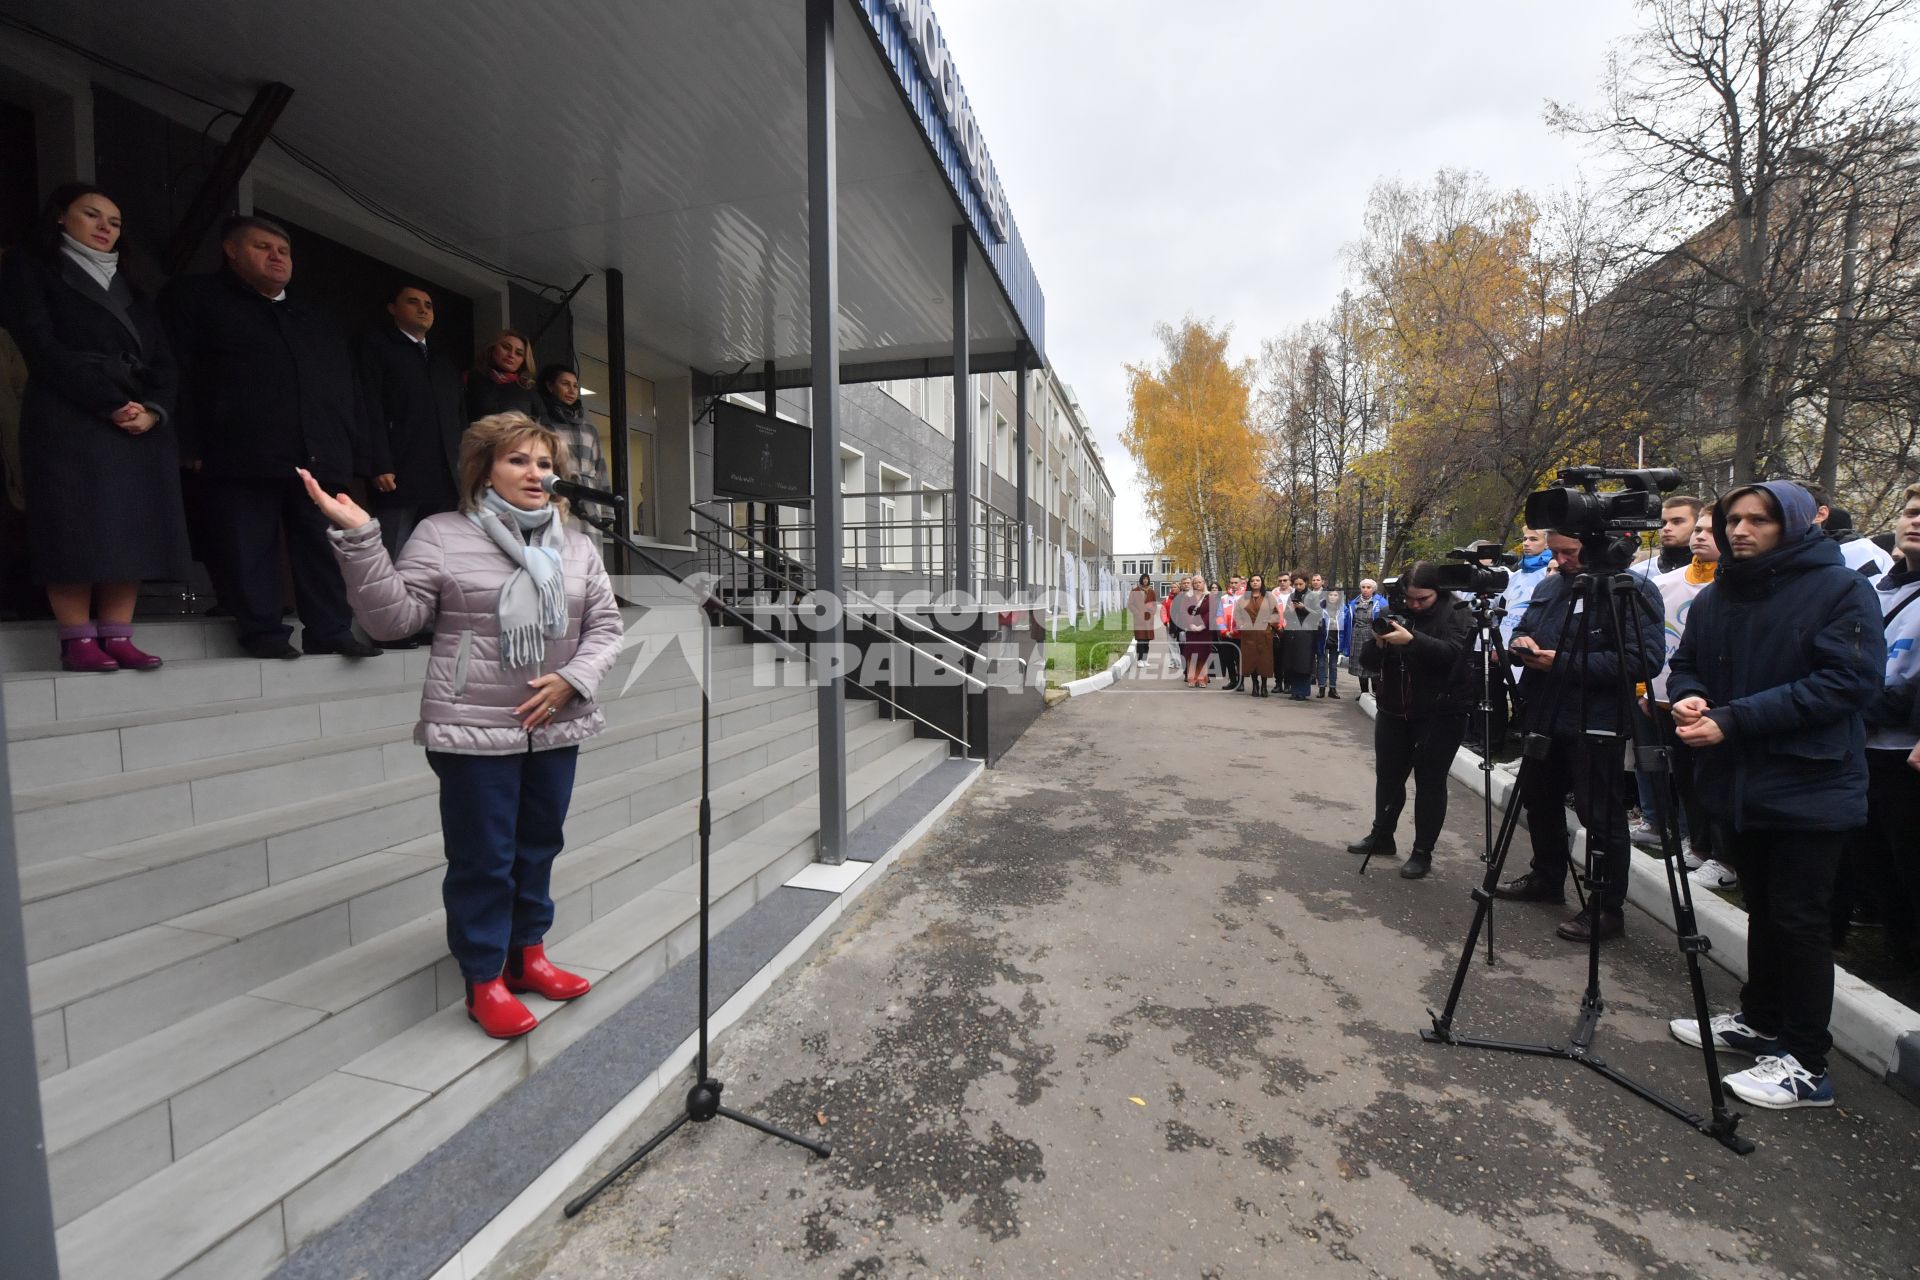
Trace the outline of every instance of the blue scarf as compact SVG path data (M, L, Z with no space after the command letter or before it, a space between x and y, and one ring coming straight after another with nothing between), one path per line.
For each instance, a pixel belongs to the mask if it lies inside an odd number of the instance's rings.
M1550 548L1533 555L1522 555L1521 560L1521 566L1524 571L1531 572L1541 570L1551 561L1553 553Z

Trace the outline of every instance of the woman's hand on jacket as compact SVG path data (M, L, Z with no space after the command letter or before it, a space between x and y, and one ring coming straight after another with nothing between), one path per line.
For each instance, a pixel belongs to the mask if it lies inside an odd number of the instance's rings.
M576 690L564 677L556 673L550 673L527 682L535 691L532 697L515 708L514 714L520 718L523 729L531 730L551 721L556 714L576 696Z
M295 468L302 479L309 497L325 516L335 525L344 530L356 529L368 524L372 517L344 492L330 497L305 468Z

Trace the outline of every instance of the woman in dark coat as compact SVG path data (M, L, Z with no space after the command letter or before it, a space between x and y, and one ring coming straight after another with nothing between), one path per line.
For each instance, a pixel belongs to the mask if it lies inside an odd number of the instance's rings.
M465 420L468 425L485 417L510 412L521 413L539 422L544 409L530 373L530 347L526 337L517 330L505 329L481 353L465 380Z
M26 482L32 577L45 587L59 628L64 668L85 673L157 668L162 660L133 646L131 620L141 580L185 578L189 556L175 431L171 421L177 374L152 302L134 291L119 269L120 209L106 195L86 184L69 184L54 191L40 223L40 243L10 252L0 264L0 319L25 358L29 375L21 410L21 460Z
M1322 594L1310 591L1305 574L1294 574L1292 581L1292 591L1282 611L1283 630L1278 663L1278 677L1288 685L1291 700L1310 700L1315 667L1316 646L1323 624Z

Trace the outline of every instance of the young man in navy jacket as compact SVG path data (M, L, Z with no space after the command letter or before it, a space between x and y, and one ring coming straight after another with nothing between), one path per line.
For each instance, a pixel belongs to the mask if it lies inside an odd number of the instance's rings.
M1756 1056L1756 1066L1726 1077L1728 1088L1746 1103L1777 1109L1833 1105L1834 1094L1827 1070L1834 980L1829 905L1845 840L1867 806L1864 712L1880 692L1886 657L1879 602L1871 582L1845 565L1840 549L1816 524L1817 506L1806 490L1790 482L1771 481L1731 490L1714 507L1714 535L1724 554L1715 580L1695 600L1666 684L1677 735L1695 753L1694 774L1700 802L1715 823L1715 847L1738 871L1748 911L1748 974L1738 1014L1715 1015L1708 1027L1718 1049ZM1677 1018L1669 1029L1682 1042L1698 1046L1703 1029L1695 1018Z

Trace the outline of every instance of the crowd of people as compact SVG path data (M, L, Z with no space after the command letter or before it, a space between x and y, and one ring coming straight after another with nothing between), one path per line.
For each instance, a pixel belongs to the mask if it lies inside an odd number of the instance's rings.
M1343 667L1358 677L1361 693L1369 689L1370 678L1353 665L1356 625L1363 631L1386 604L1374 580L1365 580L1349 599L1327 585L1321 573L1298 572L1278 579L1270 590L1264 574L1233 575L1224 586L1201 575L1186 575L1174 581L1165 596L1156 590L1150 575L1142 574L1129 594L1127 609L1137 651L1136 677L1143 671L1152 639L1164 631L1179 656L1168 658L1169 667L1181 671L1187 687L1207 689L1219 678L1221 690L1268 698L1277 683L1291 700L1340 699L1339 677Z
M1518 787L1533 851L1528 869L1494 887L1500 900L1563 904L1573 856L1564 814L1569 799L1594 848L1585 908L1556 927L1560 937L1586 944L1621 936L1633 845L1673 848L1699 887L1740 892L1748 917L1748 975L1737 1011L1670 1023L1675 1038L1757 1060L1726 1083L1746 1103L1779 1109L1828 1105L1835 950L1861 925L1879 926L1897 960L1920 966L1920 609L1920 484L1909 486L1892 532L1862 539L1817 490L1785 480L1735 487L1711 505L1684 495L1666 498L1656 551L1630 568L1618 621L1582 607L1594 538L1529 528L1505 595L1496 602L1503 648L1477 647L1466 603L1431 590L1432 566L1416 565L1406 574L1407 638L1367 637L1361 659L1379 668L1375 825L1352 852L1391 856L1408 775L1417 783L1414 847L1403 875L1425 876L1445 814L1446 773L1471 711L1493 690L1482 750L1501 749L1502 668L1514 663L1518 726L1531 737ZM1627 770L1626 742L1666 749L1667 769Z
M1144 575L1128 599L1140 670L1157 633L1170 637L1185 684L1268 695L1276 682L1295 700L1337 697L1343 667L1376 697L1374 822L1351 853L1397 858L1396 828L1414 783L1413 842L1400 876L1427 877L1446 815L1448 770L1471 731L1481 752L1504 753L1511 725L1529 738L1519 789L1532 855L1527 869L1495 886L1497 899L1562 905L1576 857L1565 816L1569 801L1594 850L1582 909L1556 926L1559 937L1589 946L1622 936L1633 846L1674 850L1697 888L1739 893L1748 915L1748 975L1738 1011L1672 1021L1674 1037L1757 1060L1726 1083L1745 1102L1776 1108L1832 1105L1828 1072L1835 953L1859 927L1880 928L1896 961L1920 967L1920 614L1920 483L1909 487L1892 532L1868 539L1816 487L1771 480L1730 490L1713 503L1678 494L1664 499L1656 547L1628 566L1629 542L1550 529L1525 529L1503 592L1480 612L1446 589L1438 566L1417 561L1400 578L1392 608L1370 579L1346 600L1317 574L1295 573L1269 586L1260 573L1219 582L1189 574L1162 597ZM1667 770L1630 767L1625 743L1666 748ZM1583 604L1611 597L1614 610Z
M514 329L500 332L466 372L433 337L434 290L416 281L397 280L385 302L388 319L354 341L327 312L289 291L295 275L293 236L264 216L236 216L221 228L221 268L175 279L154 299L142 295L120 269L121 209L98 187L72 183L52 193L35 239L0 259L0 317L29 371L21 409L21 461L28 474L29 566L56 619L64 669L88 673L154 669L161 661L134 644L132 614L142 579L186 581L192 559L205 563L221 612L234 618L244 651L261 658L299 658L303 651L372 658L380 649L354 633L342 574L327 544L327 527L294 472L305 467L330 492L359 486L394 556L421 520L459 506L457 460L468 423L510 411L544 425L567 445L571 480L607 489L604 449L581 405L577 369L553 363L534 375L528 338ZM303 634L298 649L282 613L288 573ZM386 648L415 645L412 636L387 641Z

